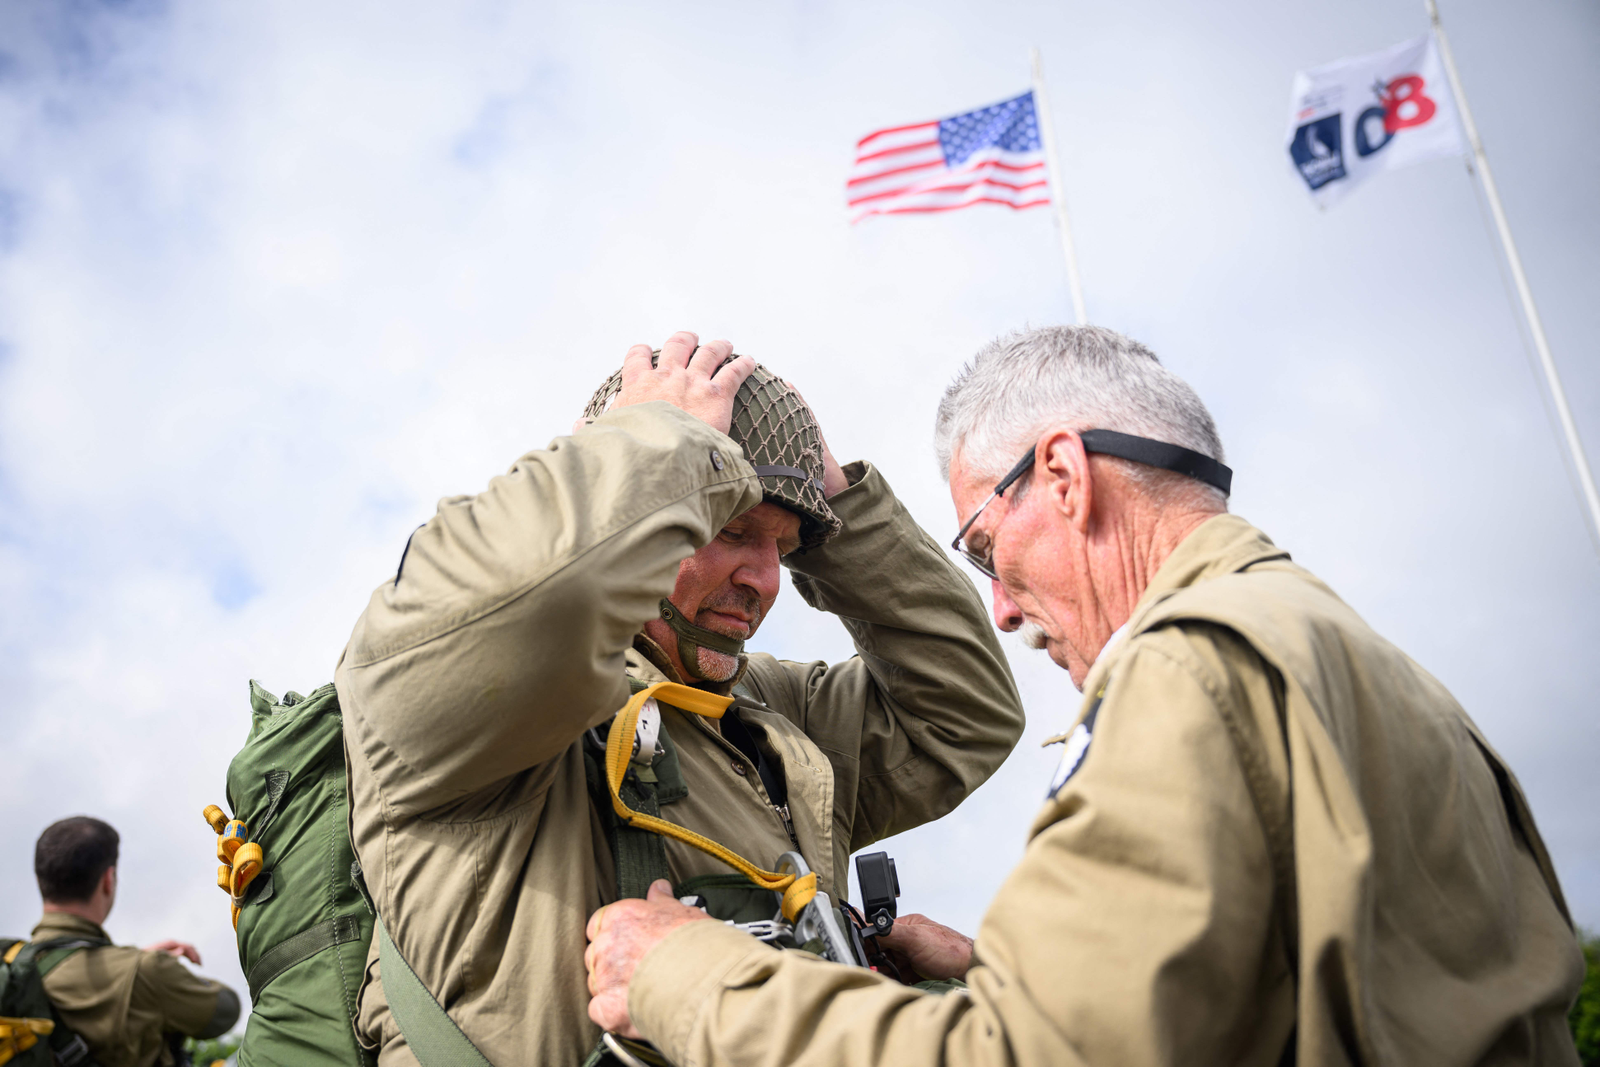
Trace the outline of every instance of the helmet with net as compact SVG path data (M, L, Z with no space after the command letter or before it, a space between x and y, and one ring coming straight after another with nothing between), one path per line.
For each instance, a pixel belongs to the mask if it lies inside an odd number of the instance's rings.
M820 429L812 412L793 388L759 363L735 396L729 436L738 443L759 477L764 499L799 515L801 549L822 545L838 533L843 525L829 506L824 491L823 443ZM618 370L596 391L583 415L595 419L609 408L622 388L622 372Z

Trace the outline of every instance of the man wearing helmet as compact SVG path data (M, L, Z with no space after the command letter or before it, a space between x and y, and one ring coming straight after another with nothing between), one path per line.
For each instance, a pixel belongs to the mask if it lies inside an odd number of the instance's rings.
M636 345L570 435L526 455L478 496L447 499L411 539L397 575L377 589L356 627L335 674L345 718L354 843L382 925L360 996L358 1030L384 1066L432 1062L436 1040L459 1052L463 1035L489 1063L582 1064L600 1035L587 1016L584 923L597 907L667 877L679 895L700 894L716 918L771 917L777 898L708 854L618 820L606 782L608 724L633 690L672 681L733 699L719 720L683 711L668 690L636 734L621 802L768 866L790 849L801 853L826 894L844 897L849 853L950 811L998 767L1022 731L1016 688L973 586L912 519L872 466L835 463L808 408L791 387L723 343L677 333L659 351ZM859 654L839 664L792 662L742 651L778 596L780 559L806 601L845 620Z

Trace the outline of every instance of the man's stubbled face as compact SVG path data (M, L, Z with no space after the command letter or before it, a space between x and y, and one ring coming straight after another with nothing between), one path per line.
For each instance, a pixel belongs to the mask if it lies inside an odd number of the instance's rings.
M755 633L769 605L763 604L759 596L745 587L729 586L717 591L702 600L700 610L693 620L696 626L742 641ZM702 677L712 681L726 681L734 677L739 667L738 657L700 646L696 651L696 665Z
M682 562L670 601L697 626L740 641L752 636L776 599L781 579L780 557L799 547L800 516L766 501L729 522L710 543ZM707 681L726 681L733 678L740 667L737 657L701 648L697 649L695 667ZM645 631L679 665L677 636L657 617L646 624Z

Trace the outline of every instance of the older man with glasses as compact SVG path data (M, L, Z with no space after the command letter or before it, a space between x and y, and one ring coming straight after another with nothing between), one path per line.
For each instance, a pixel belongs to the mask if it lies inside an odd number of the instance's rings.
M1142 346L1106 329L1042 329L1003 338L982 350L945 394L936 439L962 526L954 546L992 581L995 623L1046 650L1085 695L1021 860L989 908L976 942L916 915L884 938L923 978L965 978L965 992L937 997L872 974L775 951L675 903L628 901L605 908L590 921L591 1014L605 1027L644 1034L677 1064L1242 1064L1577 1064L1565 1017L1582 979L1583 965L1556 875L1516 779L1443 686L1370 628L1326 586L1225 505L1231 481L1212 419L1197 395Z

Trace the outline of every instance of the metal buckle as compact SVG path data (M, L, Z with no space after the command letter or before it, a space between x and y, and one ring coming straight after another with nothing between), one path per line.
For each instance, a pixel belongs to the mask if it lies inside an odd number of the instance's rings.
M832 961L850 966L865 966L853 951L849 940L840 926L830 898L825 892L818 890L812 900L802 910L794 926L794 939L801 944L819 938L823 944L823 955ZM786 865L794 870L797 878L812 873L799 852L790 851L781 854L774 869L781 873Z
M726 924L742 931L762 942L772 942L794 935L794 927L783 919L772 919L743 923L727 920Z

